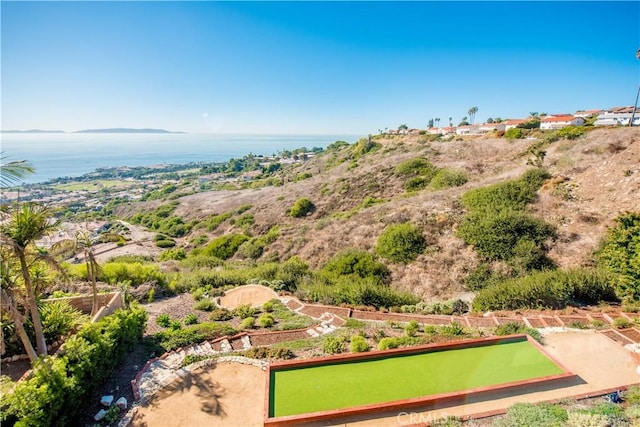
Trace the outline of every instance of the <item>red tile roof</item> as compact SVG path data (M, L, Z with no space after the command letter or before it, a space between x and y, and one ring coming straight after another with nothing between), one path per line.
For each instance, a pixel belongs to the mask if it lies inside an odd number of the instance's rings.
M576 117L569 115L565 115L567 116L561 116L547 117L543 119L542 118L542 122L565 122L565 121L569 122L575 119Z

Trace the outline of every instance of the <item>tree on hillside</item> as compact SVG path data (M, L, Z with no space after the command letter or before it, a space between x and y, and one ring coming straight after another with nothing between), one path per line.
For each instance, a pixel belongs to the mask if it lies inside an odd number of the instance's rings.
M458 126L462 126L469 125L468 118L467 116L464 116L461 120Z
M5 208L3 221L0 225L0 247L17 261L24 290L25 302L30 314L34 329L38 355L47 355L47 348L37 304L37 296L30 268L35 260L44 260L52 264L57 265L47 254L39 251L36 245L36 241L56 230L60 221L51 221L52 213L46 206L34 203L21 203Z
M36 170L28 161L24 160L18 161L6 162L4 161L8 158L0 151L0 188L5 188L17 183L21 179L27 175L32 173Z
M625 212L615 219L616 225L608 230L606 238L596 253L596 257L599 266L613 273L615 282L619 295L632 300L640 300L640 212Z
M486 123L490 124L494 123L494 122L493 118L489 117L486 122Z
M452 118L450 115L449 120L449 127L452 127L453 125Z
M398 126L398 131L407 130L408 128L409 127L405 124L400 124L402 125Z
M428 124L428 128L433 128L434 126L434 119L429 119Z
M474 106L475 107L471 107L468 112L470 124L474 124L475 120L475 116L478 111L478 107Z
M440 119L441 118L437 118L435 119L436 125L436 127L439 127Z
M75 255L78 251L82 251L87 274L87 280L91 284L92 290L92 307L91 316L94 316L98 310L97 283L97 278L100 274L101 268L95 257L94 248L95 241L87 230L82 230L77 232L74 239L69 239L58 242L53 248L53 252L58 254L70 251ZM113 237L120 239L121 235L111 232L102 237Z

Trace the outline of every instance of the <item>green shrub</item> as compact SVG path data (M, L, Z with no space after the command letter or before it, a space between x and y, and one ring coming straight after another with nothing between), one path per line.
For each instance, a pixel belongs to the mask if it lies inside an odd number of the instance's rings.
M423 176L430 181L436 173L437 169L434 165L424 158L420 157L416 157L403 162L397 165L395 169L395 174L403 176Z
M224 323L216 323L207 322L186 326L178 330L174 330L168 329L154 335L152 340L165 351L170 351L182 347L221 337L227 335L232 335L237 332L234 328Z
M170 248L174 247L177 243L172 239L170 239L166 238L168 239L155 240L155 245L160 248Z
M468 177L465 171L459 170L444 169L440 169L434 176L430 183L432 187L437 190L440 189L461 186L468 182Z
M524 137L524 133L522 129L518 128L511 128L506 131L505 132L504 137L507 139L521 139Z
M276 300L272 300L265 302L262 306L262 310L267 313L269 313L273 311L278 301Z
M171 321L171 317L168 314L164 313L157 316L156 321L157 324L162 327L169 327Z
M402 346L406 346L415 345L421 343L423 339L416 337L383 337L378 343L377 348L380 350L385 350L394 349Z
M587 129L588 128L572 126L568 126L563 128L556 131L557 136L564 139L574 140L582 136L586 133Z
M376 248L376 252L383 257L394 262L407 264L417 258L426 248L426 241L419 228L409 223L388 226L380 235L377 241Z
M431 180L425 177L421 176L413 177L407 179L404 184L404 187L407 192L414 192L419 191L425 188L430 184Z
M258 311L257 309L248 304L244 304L237 307L233 310L233 314L236 316L240 317L241 319L253 317Z
M609 276L600 270L584 269L573 269L566 271L559 270L539 272L520 278L511 279L482 289L476 296L473 302L473 311L504 310L535 309L551 308L556 309L562 308L569 304L579 305L590 304L596 304L602 301L618 301L614 291L610 283Z
M622 317L617 317L619 318L615 318L613 324L615 328L620 329L624 329L629 328L633 326L633 322L627 319Z
M350 351L353 353L366 352L370 350L370 346L364 337L360 335L353 335L350 339Z
M162 252L159 257L159 261L178 260L182 260L186 258L186 253L184 249L182 248L172 248L174 249L169 249Z
M299 198L294 204L288 211L289 216L296 218L301 218L312 212L315 208L314 204L307 198Z
M202 254L205 255L215 257L224 260L231 258L238 250L241 245L249 239L249 237L243 234L227 234L215 239L205 247L203 249Z
M312 177L312 174L308 172L302 172L304 173L300 173L295 176L294 181L296 182L308 179Z
M184 319L184 324L187 325L193 325L198 323L198 317L196 314L193 313L187 314Z
M640 300L640 212L626 212L616 218L616 225L607 231L607 235L596 254L596 259L599 266L610 272L618 293L622 297L631 300Z
M381 285L375 281L368 279L355 279L352 277L338 279L334 284L316 283L309 282L301 284L299 288L298 293L308 300L332 305L347 304L354 306L390 307L414 304L421 299L415 295L408 292L397 291L385 285Z
M272 347L252 347L244 352L244 356L249 358L260 359L278 359L287 360L291 359L295 357L295 355L290 349L281 347L280 348Z
M500 427L523 427L527 426L546 427L561 427L568 419L567 411L561 407L557 405L542 403L543 404L516 403L509 408L505 418L498 420L494 425Z
M51 342L74 331L89 320L88 316L84 315L78 310L73 307L66 301L53 301L37 305L41 318L41 320L46 341Z
M32 378L16 383L14 390L0 395L0 421L3 425L36 426L63 425L75 425L88 404L88 398L112 375L112 371L129 351L134 343L142 338L147 316L145 310L139 307L133 307L130 311L119 310L95 323L85 323L78 333L67 339L58 357L45 357L34 364Z
M385 265L377 261L373 254L355 249L348 248L341 251L328 260L321 271L331 276L356 276L360 278L369 278L380 283L387 283L390 277L390 272Z
M417 321L413 320L411 320L406 324L404 328L404 332L407 337L414 337L419 330L420 326Z
M526 334L530 336L537 341L541 343L542 341L542 336L538 330L533 328L530 328L523 324L518 322L507 322L509 323L502 324L498 326L494 329L494 334L498 336L512 335L517 334Z
M344 352L346 348L346 341L345 337L341 336L335 336L329 335L324 338L322 347L324 353L329 354L335 354Z
M240 329L242 330L249 329L253 328L255 325L255 318L251 317L247 317L243 319L240 325Z
M444 336L462 336L466 334L465 329L461 325L456 322L452 322L451 324L447 325L443 325L439 327L439 333Z
M180 320L176 319L172 320L171 320L169 324L169 328L172 330L178 330L182 328L182 324L181 324Z
M223 265L224 261L219 258L213 256L203 255L196 255L190 254L187 258L181 261L181 265L188 268L193 269L210 268L214 268Z
M164 274L160 271L159 266L151 264L118 262L112 263L111 262L103 265L98 279L113 285L120 283L130 282L132 287L138 286L148 282L154 282L162 286L167 286L167 280ZM82 268L85 274L78 278L86 281L86 268Z
M263 328L267 328L271 327L275 324L275 320L272 314L267 313L262 315L258 318L258 325Z
M507 279L505 275L499 272L494 271L491 267L491 265L485 262L480 264L474 269L469 274L464 280L465 287L471 291L478 291L484 288L498 283Z
M233 318L233 315L228 309L224 308L215 308L217 309L213 310L209 316L210 319L216 321L225 321L229 320Z
M537 248L541 248L546 240L555 236L554 227L544 221L523 212L505 210L493 215L466 215L459 227L457 233L466 243L472 245L484 260L509 260L522 252L523 247L516 251L517 245L533 245ZM543 263L543 260L536 260L535 265Z
M213 300L206 298L204 298L194 304L194 309L198 310L211 312L212 311L217 308L216 304Z

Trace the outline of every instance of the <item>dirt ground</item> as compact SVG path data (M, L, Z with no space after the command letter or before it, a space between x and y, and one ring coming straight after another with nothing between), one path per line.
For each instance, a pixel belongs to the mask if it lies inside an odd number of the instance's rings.
M517 402L535 402L559 399L640 382L640 377L636 372L636 365L630 353L604 336L594 332L567 332L548 335L545 339L545 349L580 378L552 388L541 385L533 387L524 394L516 395L509 393L494 396L489 400L475 398L437 407L409 409L405 412L396 412L346 418L327 422L308 424L314 426L400 426L428 420L432 421L447 416L463 416L506 408ZM264 387L264 372L258 368L234 364L221 364L212 369L199 371L184 381L175 383L155 395L149 405L140 408L132 425L149 427L196 426L204 425L233 427L261 425L265 394Z
M259 285L246 285L226 291L224 296L220 298L220 305L230 310L232 310L241 305L246 304L257 307L272 299L277 298L277 294L271 289L267 287Z
M262 426L262 418L265 395L265 373L257 367L233 363L221 363L211 367L201 368L181 381L177 381L157 393L147 405L140 406L131 425L142 427L204 426L216 427L217 426L240 427Z

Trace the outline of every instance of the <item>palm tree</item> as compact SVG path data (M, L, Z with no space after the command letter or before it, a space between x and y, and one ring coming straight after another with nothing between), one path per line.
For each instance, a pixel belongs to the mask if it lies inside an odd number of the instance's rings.
M56 255L68 251L73 251L74 254L80 250L82 250L87 274L87 279L90 283L92 287L92 309L91 314L92 318L98 311L98 302L96 281L101 269L95 257L94 250L94 240L87 230L81 230L76 233L75 239L69 239L61 241L55 244L52 250ZM120 236L114 233L109 233L110 237L112 235L120 238Z
M468 111L469 119L472 125L473 124L474 124L475 119L475 115L478 111L478 107L474 106L475 107L471 107Z
M452 127L453 125L452 118L450 115L449 120L449 127Z
M6 158L1 151L0 154L0 188L8 187L16 183L27 175L34 172L36 170L27 160L15 161L5 163Z
M436 118L435 120L436 124L436 127L439 127L440 118Z
M9 208L5 219L0 225L0 245L5 248L19 263L21 278L25 289L26 305L30 312L34 329L38 354L47 355L47 348L37 304L36 294L33 283L29 260L45 258L49 261L53 261L48 257L38 252L35 246L35 242L55 230L59 224L58 220L52 221L50 211L46 206L34 203L20 203Z
M26 332L24 325L28 317L19 308L25 304L19 290L20 286L19 281L20 274L17 270L16 260L12 258L6 247L0 247L0 307L8 312L14 323L16 332L19 337L28 356L31 361L36 360L38 356ZM5 353L3 347L0 353ZM4 345L4 338L0 344ZM0 334L2 333L0 328Z

